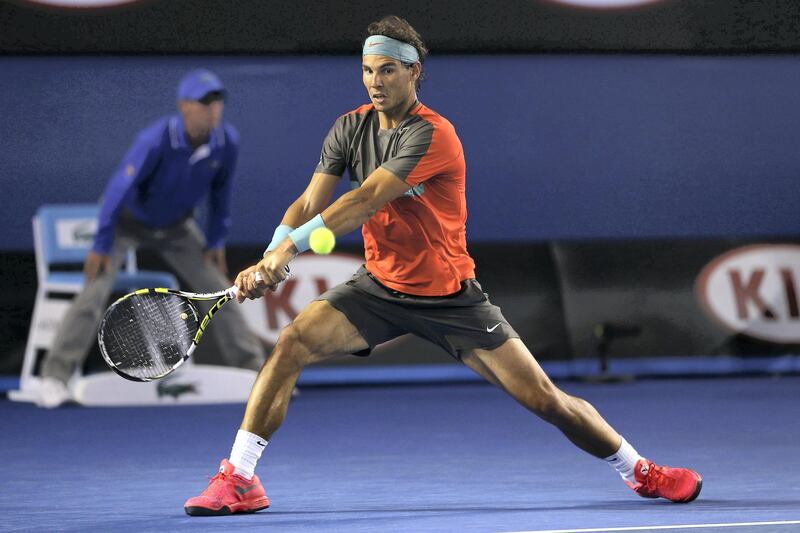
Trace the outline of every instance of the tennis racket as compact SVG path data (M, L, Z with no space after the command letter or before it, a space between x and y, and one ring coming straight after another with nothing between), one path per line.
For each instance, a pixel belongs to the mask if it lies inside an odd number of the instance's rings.
M133 381L146 382L163 378L178 368L192 355L214 315L229 301L236 299L238 288L234 285L227 289L212 293L195 293L162 288L150 288L140 289L123 296L111 305L104 315L98 331L98 343L103 357L111 369L123 378ZM216 300L207 313L201 317L193 302ZM256 272L256 280L261 281L261 275Z

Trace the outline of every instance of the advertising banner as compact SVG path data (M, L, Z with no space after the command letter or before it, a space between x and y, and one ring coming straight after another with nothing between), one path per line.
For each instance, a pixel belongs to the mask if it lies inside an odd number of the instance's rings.
M399 0L389 3L358 1L323 4L315 1L239 0L231 3L212 0L0 0L0 50L9 53L248 53L353 53L359 49L367 24L385 15L396 14L409 20L419 30L435 53L606 51L671 51L694 52L796 51L800 45L800 5L794 0L755 2L748 0L506 0L491 1L471 0L429 2L424 0Z

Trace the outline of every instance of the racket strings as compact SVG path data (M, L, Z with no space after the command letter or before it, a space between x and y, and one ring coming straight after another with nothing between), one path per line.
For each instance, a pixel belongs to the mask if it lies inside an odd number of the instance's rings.
M132 296L117 303L107 315L101 329L101 342L108 358L119 370L133 377L144 379L153 379L167 374L183 359L192 343L193 338L198 328L196 311L188 300L176 295L161 293L146 293Z

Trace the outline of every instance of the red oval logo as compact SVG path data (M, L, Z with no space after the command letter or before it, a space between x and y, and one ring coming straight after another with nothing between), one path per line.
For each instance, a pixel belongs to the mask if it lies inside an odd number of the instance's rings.
M710 317L727 329L759 339L780 344L791 344L800 343L800 308L798 297L800 286L800 245L785 244L747 246L730 251L714 259L701 271L696 284L696 294L703 308Z

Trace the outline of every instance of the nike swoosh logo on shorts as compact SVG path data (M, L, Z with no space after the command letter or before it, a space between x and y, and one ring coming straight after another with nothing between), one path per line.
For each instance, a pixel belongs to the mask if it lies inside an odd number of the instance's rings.
M491 328L487 326L486 329L486 331L490 333L494 331L501 323L498 323L491 327Z
M257 485L253 484L248 487L244 488L237 486L236 485L235 490L238 494L243 495L256 488Z

